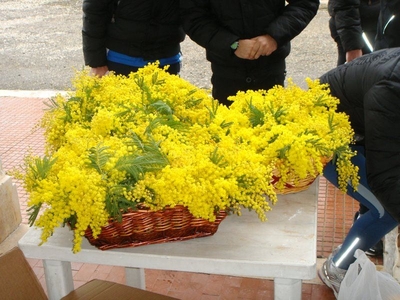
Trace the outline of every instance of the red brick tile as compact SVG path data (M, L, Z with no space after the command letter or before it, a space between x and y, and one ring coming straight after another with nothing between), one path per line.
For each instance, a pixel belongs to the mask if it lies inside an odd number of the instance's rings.
M98 266L99 265L93 264L86 264L80 268L73 278L77 281L89 281L91 277L93 272L95 271Z
M80 288L78 287L85 285L83 284L87 283L87 281L74 280L74 289Z
M71 265L71 269L74 270L79 271L84 264L82 263L76 262L72 262Z
M310 298L308 299L313 300L334 300L336 299L332 290L324 285L312 285L312 293Z
M150 288L147 288L151 291L158 293L164 293L164 294L169 291L172 285L172 281L168 279L162 278L157 278L153 284L149 283L151 282L146 282L146 285Z
M106 278L106 280L118 283L125 284L125 268L123 267L113 266L110 272Z

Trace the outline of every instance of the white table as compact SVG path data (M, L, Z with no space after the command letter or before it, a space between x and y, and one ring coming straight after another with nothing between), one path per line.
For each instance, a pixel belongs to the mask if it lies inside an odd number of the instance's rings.
M317 196L318 180L306 191L294 194L280 195L278 202L267 215L269 221L261 222L255 213L244 210L242 216L230 215L221 223L217 232L213 236L183 241L121 249L99 250L84 240L81 252L72 254L72 232L67 228L59 228L45 245L38 246L40 239L40 231L32 227L19 242L19 246L27 258L43 259L44 268L49 298L53 300L57 300L74 289L70 262L77 262L118 266L124 266L126 271L126 284L145 289L144 269L157 269L260 278L274 278L275 299L301 299L302 289L302 280L310 280L316 278L316 248Z

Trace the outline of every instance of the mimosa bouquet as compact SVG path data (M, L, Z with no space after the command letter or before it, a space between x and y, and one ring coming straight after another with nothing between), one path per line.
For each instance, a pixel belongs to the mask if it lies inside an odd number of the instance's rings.
M141 209L158 211L177 206L186 207L193 216L213 222L218 212L224 210L239 214L242 208L253 210L261 220L266 220L266 214L277 200L277 194L287 180L297 181L307 176L317 177L322 171L325 162L333 158L338 165L341 187L345 189L348 181L358 182L357 169L349 161L353 154L350 150L353 133L346 115L336 112L337 99L331 96L327 87L308 79L309 89L304 91L292 83L286 88L278 86L268 91L254 91L240 92L231 98L234 104L228 108L219 104L205 91L194 86L183 79L158 68L157 64L151 64L127 77L111 74L100 78L91 76L85 71L78 73L74 83L75 89L66 96L59 95L52 100L39 125L45 129L46 153L43 157L26 156L25 169L21 174L29 196L30 224L41 228L43 243L51 236L56 227L69 224L74 232L73 252L79 252L86 229L91 228L94 237L98 236L111 219L121 221L125 213ZM279 180L273 184L273 174L279 173Z

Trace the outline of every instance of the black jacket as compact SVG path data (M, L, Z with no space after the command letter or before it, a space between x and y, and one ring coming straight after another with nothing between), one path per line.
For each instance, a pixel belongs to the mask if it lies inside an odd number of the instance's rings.
M375 45L375 50L386 48L395 47L400 47L400 0L382 0L381 5L381 12L379 17L377 33Z
M173 56L179 53L180 49L180 43L184 38L184 32L180 25L179 14L179 0L83 0L83 26L82 30L83 40L83 48L85 64L94 67L103 66L107 64L106 57L106 48L131 56L144 58L146 60L154 60Z
M338 38L340 38L340 42L345 52L357 49L363 49L365 46L365 41L363 40L362 33L365 32L372 46L374 43L380 9L380 0L329 0L328 5L328 10L331 17L330 24L330 29L332 37L336 42Z
M319 0L289 0L286 7L286 0L180 0L180 9L184 30L192 40L206 49L208 59L212 64L214 72L216 65L226 70L226 76L231 76L230 72L250 69L271 72L273 65L278 63L282 64L290 51L290 41L306 27L316 14L319 6ZM279 48L269 56L263 56L253 61L241 59L235 56L230 45L239 39L251 38L269 33L277 42Z
M400 48L392 48L378 51L365 55L338 67L323 75L320 79L322 83L329 83L332 94L340 99L338 110L347 113L350 117L350 121L356 133L363 135L365 139L367 178L371 190L389 213L400 223Z

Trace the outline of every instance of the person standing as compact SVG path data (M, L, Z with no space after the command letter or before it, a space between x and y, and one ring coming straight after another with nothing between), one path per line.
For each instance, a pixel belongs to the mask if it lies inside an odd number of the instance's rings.
M349 267L355 260L354 254L357 249L365 251L373 246L400 223L400 79L400 48L388 48L364 55L346 64L339 66L320 77L320 82L328 84L332 95L339 99L338 111L343 112L349 115L350 121L358 139L363 141L364 146L358 145L352 145L357 152L352 162L359 167L360 182L358 187L348 186L348 194L369 209L356 220L341 245L335 249L324 263L318 274L322 281L338 295L341 283ZM326 165L323 172L324 176L337 187L338 178L335 165L331 162Z
M250 89L254 90L263 89L267 90L275 85L284 85L286 70L285 58L290 54L290 41L303 31L317 13L319 5L319 0L289 0L287 6L285 0L262 0L258 1L242 0L221 0L217 1L205 0L180 0L180 10L183 27L187 35L195 42L206 49L207 59L211 62L212 76L211 80L213 97L229 107L231 102L226 98L235 94L240 90L245 91Z
M91 67L92 74L100 77L113 70L116 74L126 75L137 70L151 62L160 61L160 68L169 65L168 73L179 74L181 64L180 43L184 40L185 35L180 24L179 11L179 0L83 0L83 24L82 33L83 51L85 64Z
M376 36L378 19L380 11L380 0L328 0L328 11L330 15L329 26L331 37L333 38L337 45L338 54L337 65L340 65L350 61L364 54L371 53L373 50L375 37Z
M379 18L377 28L377 33L375 41L375 46L374 50L395 47L400 47L400 0L381 0L381 5Z

